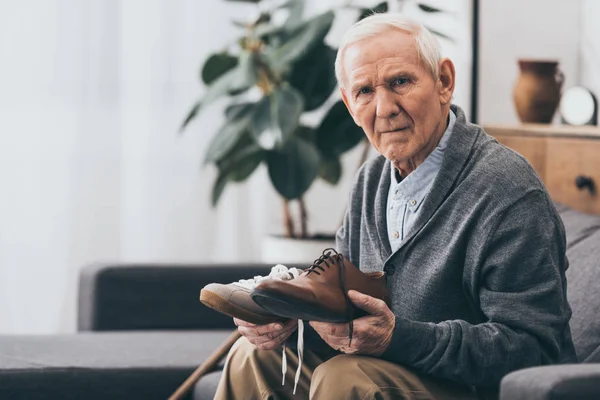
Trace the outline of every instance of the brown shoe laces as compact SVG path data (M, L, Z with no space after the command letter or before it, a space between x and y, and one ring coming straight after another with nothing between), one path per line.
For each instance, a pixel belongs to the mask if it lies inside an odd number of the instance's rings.
M353 329L354 309L352 303L347 294L348 291L346 285L346 270L343 255L332 248L329 248L324 250L321 256L313 262L306 271L306 274L314 273L320 276L321 272L325 272L324 266L329 268L334 264L338 264L340 268L340 286L346 302L347 317L349 320L349 346L351 345L353 334Z

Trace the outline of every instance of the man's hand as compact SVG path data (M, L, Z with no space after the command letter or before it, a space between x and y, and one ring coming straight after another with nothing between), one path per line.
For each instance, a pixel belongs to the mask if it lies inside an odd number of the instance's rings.
M235 318L234 317L234 322L238 329L241 335L245 337L258 348L262 350L272 350L278 348L297 328L298 324L298 320L290 320L283 322L279 322L263 325L257 325Z
M351 344L349 345L349 323L328 323L311 321L310 324L326 343L330 345L332 348L348 354L362 354L375 356L379 356L383 354L390 344L395 325L395 317L384 301L358 292L353 290L349 290L348 295L353 304L357 307L367 311L370 315L354 320L353 325L353 335Z

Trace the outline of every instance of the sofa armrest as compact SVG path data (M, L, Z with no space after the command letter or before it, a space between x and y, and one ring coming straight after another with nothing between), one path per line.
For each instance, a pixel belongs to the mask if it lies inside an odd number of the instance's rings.
M529 368L513 372L504 377L501 383L500 400L553 400L564 399L593 400L599 398L600 390L600 364L569 364L548 366Z
M241 265L225 265L211 264L207 265L115 264L100 264L84 267L80 273L78 307L78 331L189 329L229 329L234 328L231 318L221 314L199 303L200 289L211 282L228 283L244 278L268 274L272 265L261 264Z

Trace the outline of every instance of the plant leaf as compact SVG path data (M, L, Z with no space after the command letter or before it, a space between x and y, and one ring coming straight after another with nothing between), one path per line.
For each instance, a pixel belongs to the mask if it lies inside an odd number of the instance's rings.
M187 115L180 129L182 132L188 124L196 117L204 106L221 96L227 94L231 87L231 81L238 72L237 67L230 70L226 73L222 75L209 86L207 87L206 91L200 100L197 101Z
M288 200L296 199L302 196L308 189L317 176L319 169L320 156L316 148L312 144L294 136L280 149L267 152L267 162L270 179L278 193Z
M254 104L248 104L244 107L240 107L230 114L231 115L220 130L213 138L206 152L205 159L205 163L215 162L219 160L232 149L241 138L243 133L248 127L251 122L253 113L256 107Z
M247 28L249 24L245 22L233 20L230 22L235 26L240 28L245 29Z
M187 125L197 116L200 110L202 104L201 101L197 101L192 107L188 113L182 124L180 128L180 134L184 130Z
M304 101L302 95L297 90L290 86L286 85L276 89L272 93L274 101L272 104L274 105L276 109L275 114L277 119L277 123L281 130L284 141L291 136L298 126L300 116L304 109Z
M433 29L426 27L431 33L435 35L450 41L453 42L455 42L455 40L449 36Z
M364 133L362 129L355 124L344 103L340 100L332 106L318 128L316 142L318 148L326 158L332 156L338 157L358 144L364 137Z
M203 82L207 85L209 85L222 75L238 65L238 58L230 55L226 53L218 53L210 56L205 62L201 72L201 77Z
M249 177L265 158L265 154L261 149L257 149L260 151L249 153L243 158L241 159L231 168L229 173L230 179L236 182L241 182L245 180Z
M257 25L253 30L253 32L254 36L259 37L270 35L275 33L279 33L285 29L284 27L278 26L268 23L262 23L264 24Z
M316 131L312 128L307 126L301 125L299 125L294 133L295 136L300 138L308 142L313 143L314 143L316 136Z
M279 9L284 8L288 8L295 7L300 4L301 5L303 5L305 1L306 0L288 0L284 2L277 7Z
M436 8L430 6L425 4L419 3L418 6L422 11L430 13L434 13L443 12L443 10Z
M302 96L293 88L289 86L283 86L275 89L270 95L264 97L258 104L251 123L250 129L258 144L266 150L270 150L279 145L280 147L293 133L299 123L299 118L304 108Z
M289 15L287 19L283 25L292 27L290 26L298 25L301 21L304 10L305 0L290 0L280 6L282 8L289 8Z
M321 161L319 168L319 177L320 177L327 182L332 185L336 185L339 181L341 177L342 173L342 167L340 161L337 157L330 157L326 158L324 157Z
M239 60L239 65L234 76L232 78L230 83L229 92L238 92L246 90L252 86L257 82L258 78L257 66L256 66L254 54L244 50L240 55Z
M388 10L388 5L387 1L386 1L376 5L375 7L371 8L361 8L361 12L359 16L357 21L359 21L371 15L378 13L386 13Z
M240 138L240 139L232 149L220 159L216 161L216 164L220 170L232 170L235 166L246 158L258 153L262 153L263 151L250 136L249 132L245 131Z
M323 40L329 31L333 22L334 15L331 10L308 21L292 31L291 36L284 41L283 45L273 51L272 58L272 65L275 70L279 70L288 64L294 61L301 56L317 43Z
M230 119L234 117L240 112L247 107L254 105L256 103L245 102L241 102L243 103L239 103L231 104L225 108L225 114L226 118Z
M334 65L337 51L322 43L315 46L294 63L288 80L291 85L297 89L303 96L305 103L305 111L312 111L322 106L332 93L337 85L335 74Z
M228 181L241 182L248 178L252 173L265 158L265 152L250 138L248 134L244 134L241 138L230 152L220 160L216 162L219 170L219 174L214 184L212 194L212 206L215 207Z
M271 15L269 13L265 12L261 12L259 16L255 22L254 21L254 25L257 25L265 23L270 22L271 19Z
M211 200L212 207L216 206L220 198L229 179L227 173L220 172L215 181L213 185Z
M264 149L269 150L275 148L276 144L283 140L281 131L273 119L271 108L271 96L264 96L257 104L250 126L250 131L256 142Z

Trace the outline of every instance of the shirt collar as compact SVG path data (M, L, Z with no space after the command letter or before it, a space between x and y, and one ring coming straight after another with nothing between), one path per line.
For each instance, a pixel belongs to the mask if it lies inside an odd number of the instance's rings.
M412 212L416 211L428 193L431 185L440 169L443 160L443 156L448 143L449 138L456 121L456 116L451 109L449 112L449 122L447 128L444 132L437 146L431 154L410 174L399 182L396 178L394 163L391 163L391 178L390 195L397 199L403 199L408 205Z

